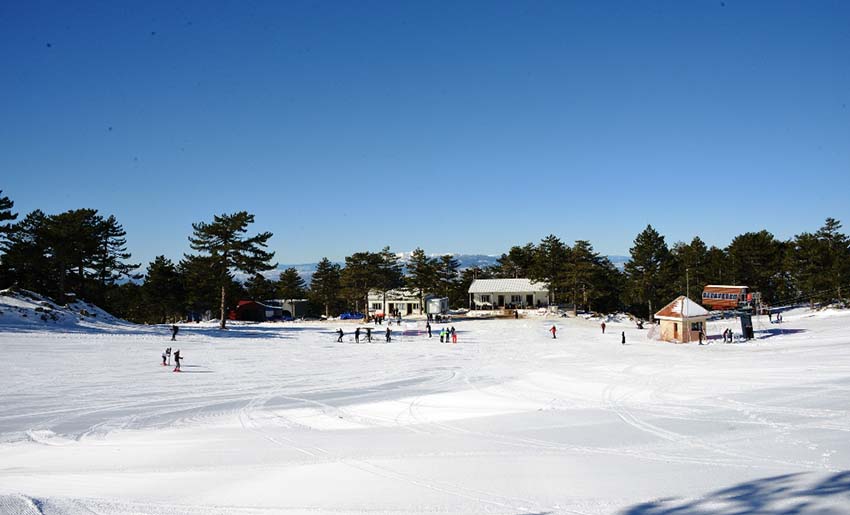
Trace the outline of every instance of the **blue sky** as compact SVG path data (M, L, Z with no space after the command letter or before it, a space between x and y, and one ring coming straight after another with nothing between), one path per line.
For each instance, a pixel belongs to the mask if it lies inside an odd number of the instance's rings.
M38 207L49 213L88 206L116 216L126 229L134 259L146 262L160 253L177 260L186 250L192 222L243 209L256 214L255 230L271 230L279 262L306 262L389 245L396 251L494 253L553 233L568 241L587 238L604 254L626 254L636 234L650 222L672 242L699 235L708 243L724 246L738 233L765 228L782 238L817 228L828 215L850 223L850 1L748 2L722 1L524 2L84 2L3 2L0 6L0 187L22 214Z

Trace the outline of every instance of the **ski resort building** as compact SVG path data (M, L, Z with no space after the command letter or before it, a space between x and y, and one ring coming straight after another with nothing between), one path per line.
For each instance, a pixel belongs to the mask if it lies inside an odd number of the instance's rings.
M513 279L475 279L468 289L470 309L525 308L548 306L548 289L545 284L521 278Z
M680 296L655 314L655 319L660 320L660 340L678 343L699 342L701 330L705 335L705 324L709 316L709 311L685 296Z
M424 309L417 291L405 288L400 288L387 291L385 296L383 291L375 290L371 290L368 295L369 313L372 316L379 315L390 315L398 311L403 315L420 314L420 308ZM426 304L435 295L425 294L423 299Z

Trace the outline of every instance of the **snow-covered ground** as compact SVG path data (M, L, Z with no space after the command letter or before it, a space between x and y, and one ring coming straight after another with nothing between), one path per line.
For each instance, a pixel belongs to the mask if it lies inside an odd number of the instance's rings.
M171 342L169 328L83 322L71 325L25 324L0 308L0 446L0 514L330 514L353 513L642 514L850 514L850 311L787 312L782 328L757 319L758 341L742 344L677 345L652 341L624 317L610 317L604 336L596 319L455 320L460 342L454 346L411 333L388 344L349 344L355 322L239 325L223 333L207 325L183 325L175 345L185 357L183 374L160 365L160 354ZM334 343L339 325L346 331L345 344ZM724 323L712 322L709 333L719 335ZM556 341L547 330L554 322L559 329Z

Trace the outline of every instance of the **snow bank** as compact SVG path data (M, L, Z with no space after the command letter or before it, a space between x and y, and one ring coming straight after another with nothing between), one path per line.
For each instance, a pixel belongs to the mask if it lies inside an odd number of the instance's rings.
M49 298L27 290L6 289L0 291L0 327L37 329L42 328L64 329L79 328L93 328L109 329L124 326L133 325L116 317L93 304L80 300L76 300L65 305L60 305Z

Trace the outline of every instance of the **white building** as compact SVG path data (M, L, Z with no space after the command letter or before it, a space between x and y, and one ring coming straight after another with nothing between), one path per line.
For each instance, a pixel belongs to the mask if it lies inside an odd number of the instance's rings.
M382 314L389 315L399 310L402 315L420 314L420 298L417 291L404 288L387 291L384 297L384 292L377 290L371 290L368 295L369 310L369 314L373 316ZM424 298L425 303L434 296L426 294Z
M545 284L525 279L515 278L517 279L477 279L472 282L468 291L469 295L470 309L517 308L527 308L547 306L549 291Z

